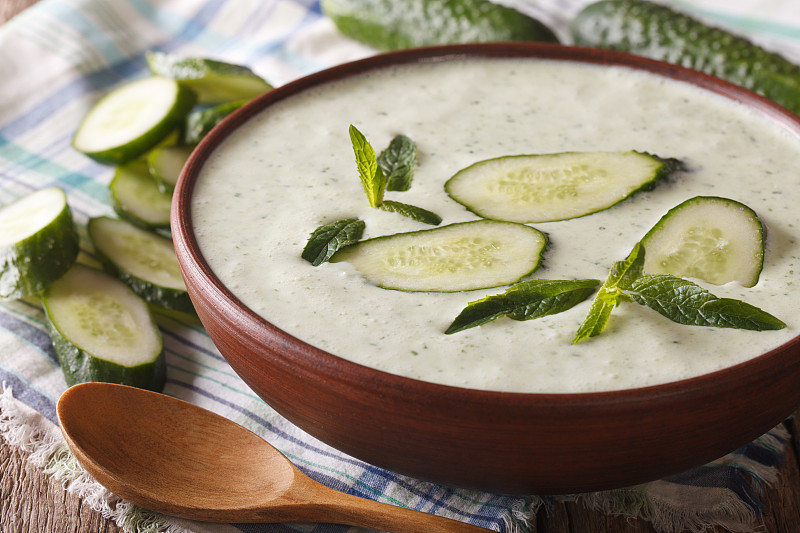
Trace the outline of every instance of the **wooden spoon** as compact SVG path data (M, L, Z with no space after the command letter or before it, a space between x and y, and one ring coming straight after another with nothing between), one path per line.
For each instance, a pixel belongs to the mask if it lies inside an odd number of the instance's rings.
M88 472L113 493L142 507L170 515L194 520L217 522L294 522L337 523L405 533L474 533L488 531L483 528L425 513L369 500L335 491L308 478L277 450L254 433L223 417L194 405L165 395L126 386L103 383L85 383L71 387L60 398L57 408L58 419L69 448Z

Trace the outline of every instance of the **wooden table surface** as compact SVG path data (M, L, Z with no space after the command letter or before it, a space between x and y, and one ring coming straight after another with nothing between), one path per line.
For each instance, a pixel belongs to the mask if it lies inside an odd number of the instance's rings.
M11 447L0 436L0 533L115 533L123 531L115 524L105 519L85 505L79 498L67 494L58 483L27 462L25 453ZM764 496L766 506L759 531L766 533L800 533L800 470L798 466L800 455L800 421L794 417L785 423L793 438L787 449L786 459L781 467L779 482L774 486L768 487ZM644 520L632 520L621 517L609 517L601 513L587 510L578 503L556 504L550 511L540 510L532 533L655 533L654 529ZM0 0L0 25L7 20L38 0ZM722 529L712 529L706 533L727 533Z

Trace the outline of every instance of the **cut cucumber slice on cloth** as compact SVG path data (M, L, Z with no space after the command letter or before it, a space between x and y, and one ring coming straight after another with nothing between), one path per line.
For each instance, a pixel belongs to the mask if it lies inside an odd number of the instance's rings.
M183 136L183 143L189 145L196 145L218 124L225 118L237 109L247 103L250 100L238 100L209 108L192 111L186 118L185 128Z
M402 233L365 240L336 254L333 260L349 262L371 282L386 289L425 292L456 292L501 286L513 283L538 269L548 239L543 233L531 227L520 224L485 220L453 224L433 229Z
M0 293L0 297L9 299L24 297L38 293L62 276L74 264L79 252L79 239L65 192L61 188L51 187L36 191L0 209Z
M165 78L153 76L131 82L114 89L97 102L84 117L73 138L72 143L74 148L101 163L119 165L140 157L168 137L173 131L181 126L185 118L196 102L195 94L175 81Z
M166 370L162 338L146 303L125 284L107 273L77 263L60 279L51 285L43 294L42 300L55 350L58 355L67 385L91 381L111 382L159 391L163 388Z
M176 80L183 86L187 87L197 94L199 104L218 104L235 100L250 99L272 89L271 85L247 67L206 58L188 57L160 52L149 52L146 57L151 72L159 76Z
M162 192L153 178L145 161L138 160L118 168L109 186L113 208L120 216L137 225L146 228L169 228L171 201L171 193Z
M343 35L380 50L394 50L422 46L457 43L504 41L536 41L557 43L558 39L551 29L539 21L511 8L483 0L322 0L321 5L323 11L333 22Z
M171 194L174 190L181 172L193 150L192 146L165 146L151 151L147 157L147 162L149 171L160 191L166 194Z
M652 188L657 181L677 168L680 164L675 160L665 160L649 154L630 151L626 152L569 152L553 154L507 156L480 161L460 171L446 182L445 190L453 199L481 217L523 223L556 221L580 217L609 208L638 191Z
M756 213L749 207L737 201L725 198L699 196L690 199L669 210L641 240L645 253L644 271L653 274L670 274L675 276L699 279L715 285L737 282L746 287L752 287L757 283L763 266L765 230Z
M98 217L90 220L88 224L88 232L100 260L107 271L127 284L136 293L146 301L163 308L186 312L194 312L184 283L171 239L150 231L139 228L123 220L106 217Z

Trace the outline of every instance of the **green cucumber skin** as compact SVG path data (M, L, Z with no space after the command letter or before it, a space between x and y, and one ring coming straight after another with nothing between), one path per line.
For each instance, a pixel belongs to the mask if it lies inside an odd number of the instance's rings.
M559 39L549 28L539 21L510 8L484 0L321 0L322 11L331 18L342 34L380 50L395 50L423 46L455 43L505 41L533 41L557 43Z
M94 245L95 255L105 271L129 286L133 292L147 302L161 308L195 314L195 310L187 291L168 287L164 287L137 277L115 263L104 252L99 244L92 227L105 217L97 217L90 220L87 225L89 236Z
M133 292L149 303L162 308L194 314L195 310L187 292L175 289L159 286L141 279L127 272L116 265L95 246L96 255L104 270L130 287Z
M110 203L114 211L123 219L141 228L150 230L159 229L168 229L170 225L169 214L165 212L163 217L158 220L147 220L143 218L137 213L135 208L132 208L127 205L124 198L120 198L117 189L117 184L122 180L127 178L123 174L127 167L118 167L114 177L109 185ZM140 162L136 161L128 164L127 168L135 166L139 166L139 171L153 181L153 188L161 194L171 196L172 193L163 192L159 187L157 181L151 176L148 168L146 162Z
M17 243L0 248L0 297L8 299L20 298L39 293L69 270L76 260L80 250L79 238L70 209L67 204L51 224L64 230L56 234L47 230L43 236L33 235Z
M157 146L176 130L184 127L185 118L196 104L197 98L193 91L179 84L178 85L177 101L182 102L181 106L176 106L166 117L145 135L133 140L122 147L114 147L107 150L96 152L83 152L72 144L74 148L99 163L110 165L122 165L138 158Z
M68 386L86 382L107 382L133 386L161 392L164 386L166 378L166 362L163 349L154 361L133 367L125 367L109 361L96 358L67 340L54 325L48 316L48 329L63 372L64 377Z
M800 68L780 55L766 50L743 38L718 28L711 27L687 15L675 11L667 7L642 0L604 0L588 6L573 19L570 28L575 44L617 50L660 60L694 69L744 87L772 100L796 114L800 114Z

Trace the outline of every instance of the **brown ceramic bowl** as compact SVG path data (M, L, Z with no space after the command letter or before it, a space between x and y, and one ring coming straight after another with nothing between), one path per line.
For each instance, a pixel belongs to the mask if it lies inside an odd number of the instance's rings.
M718 80L678 67L612 52L535 44L492 44L419 49L373 57L314 74L267 93L228 118L205 139L188 162L174 195L172 228L177 253L191 298L207 331L229 364L260 397L298 427L345 453L390 470L442 484L506 493L564 494L621 487L674 474L722 456L766 432L793 412L800 402L800 338L742 364L691 379L655 386L610 392L570 394L499 393L432 384L377 371L316 349L268 323L242 304L211 271L199 249L193 231L190 203L196 178L207 157L230 132L264 108L307 88L391 64L465 57L541 57L593 63L625 65L682 80L742 102L800 136L800 118L754 94Z

